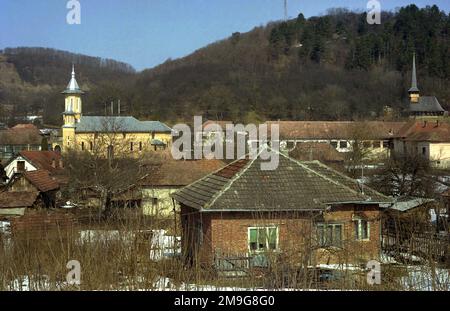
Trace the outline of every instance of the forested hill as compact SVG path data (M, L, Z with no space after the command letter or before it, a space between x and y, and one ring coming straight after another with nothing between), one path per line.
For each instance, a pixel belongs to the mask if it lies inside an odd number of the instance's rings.
M85 100L85 113L100 113L104 111L104 103L120 98L126 113L142 118L159 119L170 122L192 119L193 114L212 119L231 119L236 121L253 122L266 119L291 119L295 120L314 119L331 120L381 117L383 106L388 105L399 111L406 106L407 92L410 82L410 73L413 51L417 54L419 86L423 95L436 95L444 107L450 109L450 16L435 6L420 9L412 5L400 9L394 13L383 13L381 25L367 25L365 14L350 12L344 9L330 9L326 15L305 19L301 13L296 19L282 22L271 23L263 27L258 27L247 33L234 33L229 38L209 45L184 58L168 61L154 68L136 74L129 66L119 64L100 70L96 67L81 63L79 71L82 84L89 87L89 92ZM15 66L21 79L36 86L67 83L68 75L66 67L61 81L54 81L45 77L55 70L51 58L45 58L46 64L31 62L28 66L33 74L28 79L20 65L20 57L6 54L7 62ZM59 122L60 102L54 103L52 99L42 97L41 104L45 109L48 121ZM0 103L6 101L2 91L0 95ZM28 105L19 99L15 104Z
M19 117L27 113L33 115L44 113L45 122L56 124L60 123L63 99L61 92L69 83L72 64L74 64L77 72L77 80L82 88L89 92L93 91L95 94L111 85L111 81L118 83L132 79L137 75L134 68L128 64L112 60L72 53L48 48L30 47L21 47L19 48L6 48L0 52L0 122L2 116L13 117Z

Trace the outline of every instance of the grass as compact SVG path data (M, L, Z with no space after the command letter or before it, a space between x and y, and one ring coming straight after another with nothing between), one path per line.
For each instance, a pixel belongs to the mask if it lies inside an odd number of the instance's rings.
M10 238L0 235L0 290L19 289L20 280L26 280L27 285L26 289L39 290L156 290L156 280L169 278L174 288L179 288L184 284L195 284L191 289L199 289L209 286L216 288L230 288L307 289L311 288L328 289L383 290L401 290L400 279L409 276L404 266L396 265L382 265L382 285L367 286L365 271L350 272L342 270L342 278L325 282L318 282L318 277L309 271L306 275L302 270L263 269L258 270L246 277L235 278L219 277L214 269L200 266L186 267L180 258L174 258L152 261L149 256L151 248L148 232L152 229L160 229L164 227L173 233L173 221L138 217L118 217L105 221L82 221L69 228L57 228L37 233L28 232L18 233ZM70 260L78 260L81 266L81 286L71 286L66 284L66 276L69 270L66 266ZM101 239L97 238L85 243L79 240L81 230L95 230L107 231L116 230L121 234L115 236L107 235Z

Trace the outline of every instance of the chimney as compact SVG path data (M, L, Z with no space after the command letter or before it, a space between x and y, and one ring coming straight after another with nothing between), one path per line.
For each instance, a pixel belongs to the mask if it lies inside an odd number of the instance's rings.
M59 162L59 168L62 168L60 169L64 168L63 164L63 161L60 157Z
M114 113L114 107L113 109L114 105L112 100L111 102L111 114L113 117Z
M421 127L425 128L427 126L427 122L425 119L423 122L423 126Z
M437 118L435 127L439 127L439 118L438 120Z
M118 116L120 116L121 112L120 99L118 101Z
M53 168L56 168L56 162L54 158L52 160L52 164L51 164Z

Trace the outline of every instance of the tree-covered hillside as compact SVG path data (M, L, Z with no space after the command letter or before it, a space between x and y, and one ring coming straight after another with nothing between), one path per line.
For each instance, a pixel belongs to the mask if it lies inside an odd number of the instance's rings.
M121 98L123 113L132 114L138 117L172 122L192 120L192 115L200 115L210 119L231 119L236 121L253 122L266 119L285 119L302 120L306 119L331 120L381 117L384 106L389 105L399 112L406 106L413 52L417 54L419 86L423 95L436 95L444 108L449 109L450 97L450 16L435 6L419 9L414 4L395 11L382 13L382 25L368 25L365 14L351 12L344 9L330 9L326 15L305 19L302 14L292 21L271 23L263 27L258 27L247 33L234 33L227 39L211 44L181 59L167 61L159 66L136 74L129 65L110 61L105 63L97 59L67 54L65 58L58 57L58 51L40 52L39 56L27 53L3 53L4 61L15 68L16 74L30 89L22 93L24 97L15 98L10 81L0 74L0 103L12 103L23 108L32 105L43 108L47 122L56 123L61 121L62 97L56 92L67 83L71 62L75 59L80 84L89 91L85 99L85 114L103 114L105 104ZM28 100L38 88L40 97Z

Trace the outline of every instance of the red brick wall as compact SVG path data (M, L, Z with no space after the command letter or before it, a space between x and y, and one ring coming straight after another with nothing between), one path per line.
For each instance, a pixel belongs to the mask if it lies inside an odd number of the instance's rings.
M259 213L229 212L225 213L209 212L199 213L194 209L182 205L181 210L183 229L183 235L182 239L184 249L198 254L201 262L211 263L215 252L219 251L226 254L237 255L248 253L248 227L273 226L279 227L279 241L278 246L285 258L294 264L307 261L311 264L328 263L355 263L366 260L379 258L380 246L380 214L377 206L366 206L362 207L354 206L337 207L326 213L322 217L317 214L313 215L305 212ZM343 224L343 249L317 249L316 239L315 235L311 235L312 222L323 222L334 222ZM356 241L352 216L357 215L368 220L370 224L370 241ZM202 221L202 243L198 246L199 230L192 230L196 221ZM314 255L310 256L314 248Z
M328 263L332 264L337 263L365 263L369 260L373 259L378 260L381 252L381 214L378 206L367 206L348 205L346 206L336 207L324 214L325 221L331 223L343 223L343 247L339 250L331 248L324 250L318 250L315 259L317 263ZM357 241L352 216L356 216L368 220L370 227L370 236L368 241Z

